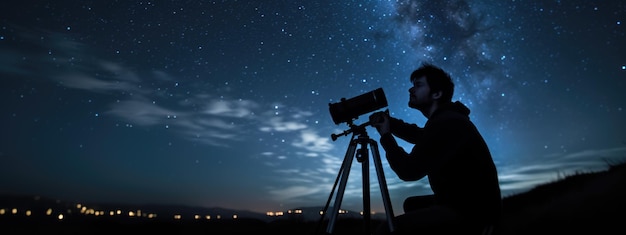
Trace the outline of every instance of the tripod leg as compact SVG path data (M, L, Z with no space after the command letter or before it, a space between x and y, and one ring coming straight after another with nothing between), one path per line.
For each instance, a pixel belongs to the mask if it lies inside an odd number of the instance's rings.
M343 164L339 174L341 177L339 184L339 188L336 193L336 197L334 203L330 216L328 226L326 230L327 234L332 234L334 229L334 225L336 221L343 197L343 194L345 190L349 174L350 169L357 145L356 142L352 140L345 155Z
M363 205L363 210L364 228L365 234L370 234L371 221L370 186L369 161L368 151L367 147L367 143L361 143L361 148L358 154L360 155L357 159L361 158L362 170L362 183Z
M335 190L339 181L342 177L344 166L349 163L345 163L348 161L347 160L345 157L344 159L341 166L337 176L334 181L333 186L330 193L325 205L325 206L322 211L321 216L319 220L318 225L316 229L314 234L319 234L319 229L322 224L327 213L326 213L329 207L329 205L335 192Z
M376 171L384 205L386 214L387 222L389 227L389 231L393 232L395 231L395 227L393 223L394 213L391 204L385 177L383 172L381 159L377 144L374 140L370 140L370 144L372 148L373 158Z

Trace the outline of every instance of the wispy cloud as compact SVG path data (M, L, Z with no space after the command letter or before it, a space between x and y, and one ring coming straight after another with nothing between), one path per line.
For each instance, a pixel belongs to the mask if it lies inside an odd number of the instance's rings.
M222 99L218 100L210 100L209 102L202 112L208 114L218 116L226 117L243 118L250 117L250 116L258 106L255 102L247 100L227 100Z
M79 89L97 92L104 91L130 91L134 90L134 86L128 82L122 81L109 81L95 78L86 74L82 73L69 73L57 75L54 79L58 81L62 85L71 88Z
M178 113L156 105L152 104L148 101L136 99L137 100L129 100L117 102L112 104L109 111L107 113L120 117L130 122L145 126L158 124L163 122L169 116Z
M314 130L305 130L300 133L300 139L293 142L293 146L300 148L303 148L310 151L315 152L325 152L331 150L334 146L330 143L330 139L327 137L322 137L317 134Z
M214 146L226 147L231 145L233 141L240 141L246 139L244 133L249 130L248 123L264 123L265 117L255 115L261 107L257 102L251 100L228 98L228 91L218 96L208 91L204 93L189 93L177 88L177 77L164 71L154 70L141 71L118 62L94 57L88 46L80 42L69 41L62 34L30 29L21 30L22 43L18 49L6 48L0 60L11 62L9 66L0 66L0 72L20 77L41 78L68 88L107 95L115 98L101 114L116 118L133 126L149 127L154 126L170 129L184 138ZM271 123L274 130L283 130L287 131L302 129L306 126L297 122L274 120ZM20 56L30 60L19 60Z
M305 198L328 193L343 159L334 152L335 148L329 137L318 134L318 130L308 122L314 113L274 101L260 101L240 98L229 88L200 90L194 88L192 93L183 86L192 86L196 84L184 84L185 79L180 79L174 74L156 69L141 70L120 62L94 57L87 46L79 42L68 42L66 38L59 35L50 35L46 41L40 41L36 35L46 35L46 32L32 32L24 37L30 48L40 48L40 50L26 50L32 53L26 56L22 51L0 55L0 61L10 62L10 66L0 66L0 72L18 76L42 78L64 87L80 91L92 92L111 97L110 102L104 107L108 110L100 112L100 117L108 117L133 127L150 127L165 128L185 139L218 148L236 146L260 136L282 135L288 149L257 149L260 159L266 159L265 166L272 168L277 181L268 186L267 193L276 200L285 202L302 200ZM346 190L346 196L360 197L360 187L350 185ZM352 177L360 177L360 167L352 170ZM18 56L24 56L36 62L19 60ZM299 164L287 164L287 162L296 162ZM81 61L73 61L80 57Z
M289 201L295 198L297 198L313 194L318 193L320 189L315 187L311 187L299 185L295 185L297 186L291 186L286 188L271 190L270 193L274 198L280 201Z
M274 131L279 132L287 132L301 130L307 128L307 125L303 123L296 121L285 121L282 117L274 116L275 117L270 117L267 122L266 125L260 127L259 129L264 132L270 132Z
M577 152L553 154L545 156L539 161L527 161L519 163L515 165L501 166L499 173L500 182L503 195L508 195L521 192L526 191L538 185L555 181L579 172L592 172L601 170L605 170L612 164L626 160L626 147L617 147L619 148L597 149L588 149Z

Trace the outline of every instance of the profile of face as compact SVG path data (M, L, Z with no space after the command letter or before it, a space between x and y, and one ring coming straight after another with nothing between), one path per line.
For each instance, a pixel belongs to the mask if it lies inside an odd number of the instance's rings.
M409 90L409 99L408 106L415 109L420 110L426 110L434 101L431 95L431 90L429 85L425 76L412 80L413 86Z

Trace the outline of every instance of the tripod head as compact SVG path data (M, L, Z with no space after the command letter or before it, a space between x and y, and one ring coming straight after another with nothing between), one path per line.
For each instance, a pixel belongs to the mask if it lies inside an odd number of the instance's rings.
M354 133L354 135L362 135L367 136L367 133L365 128L372 124L369 121L359 125L356 125L351 121L347 123L350 128L346 130L345 129L342 133L336 134L335 133L331 134L331 138L334 142L337 138L341 136L346 136L351 133Z

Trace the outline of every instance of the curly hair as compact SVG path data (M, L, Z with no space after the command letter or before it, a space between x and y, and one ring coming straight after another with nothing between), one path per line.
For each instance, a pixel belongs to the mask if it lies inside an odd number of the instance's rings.
M432 92L442 91L442 101L451 102L452 97L454 92L454 84L450 76L447 72L440 68L432 64L428 63L423 63L420 67L413 71L410 77L411 82L424 76Z

